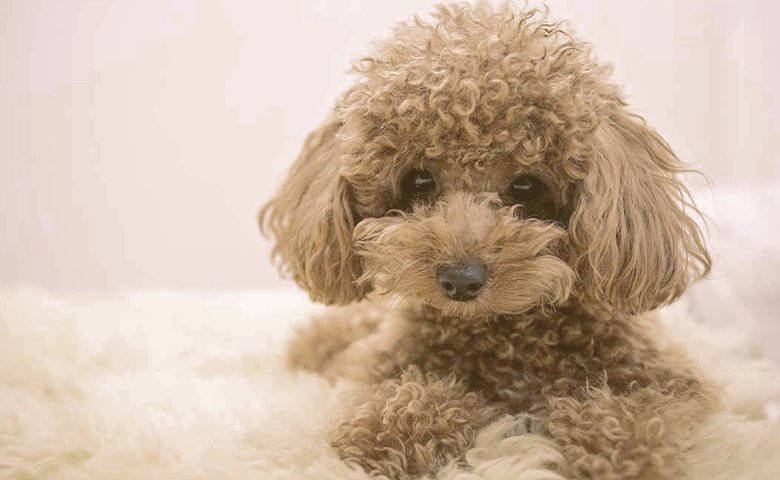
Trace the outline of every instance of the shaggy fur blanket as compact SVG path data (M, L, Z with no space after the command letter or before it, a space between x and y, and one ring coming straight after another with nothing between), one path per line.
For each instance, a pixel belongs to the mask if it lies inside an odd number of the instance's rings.
M0 293L0 479L365 479L368 475L345 466L328 447L328 423L353 386L345 382L332 385L314 375L285 371L282 353L291 328L319 308L310 304L300 293L268 292L245 294L213 294L153 293L92 296L82 295L54 296L31 290ZM662 311L666 330L658 335L684 344L703 370L722 386L727 410L712 417L691 439L687 454L693 479L780 479L780 422L772 420L767 401L777 396L778 374L769 362L754 358L739 334L698 324L688 312L685 300ZM484 428L466 457L467 465L451 465L439 473L438 479L561 479L551 468L563 459L546 439L525 432L525 417L506 417Z

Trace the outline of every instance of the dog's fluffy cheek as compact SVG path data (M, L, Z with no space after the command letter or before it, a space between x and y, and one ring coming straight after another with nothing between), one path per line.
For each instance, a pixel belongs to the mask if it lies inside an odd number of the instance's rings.
M570 296L575 280L575 274L568 264L559 258L551 255L543 255L521 261L514 264L504 265L492 272L492 279L485 290L482 301L492 309L493 313L520 313L536 307L552 306L563 304Z
M363 262L363 273L358 281L363 285L371 285L379 293L393 293L404 297L421 298L431 298L440 294L434 275L436 261L433 252L422 253L416 249L410 252L411 246L385 241L376 241L371 243L362 243L358 253L361 257Z
M435 276L437 266L452 256L457 246L446 241L446 236L435 234L432 229L434 221L410 222L394 217L386 217L362 222L355 231L355 253L361 257L363 268L363 275L357 281L362 285L371 285L377 293L390 293L407 298L421 299L427 301L441 295Z

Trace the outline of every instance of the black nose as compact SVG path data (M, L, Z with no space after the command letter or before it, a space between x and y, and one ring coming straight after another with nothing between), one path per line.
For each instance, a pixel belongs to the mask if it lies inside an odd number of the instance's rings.
M487 271L484 264L474 263L458 263L454 264L445 264L438 267L436 271L436 277L444 295L449 298L456 301L469 301L476 298L487 281Z

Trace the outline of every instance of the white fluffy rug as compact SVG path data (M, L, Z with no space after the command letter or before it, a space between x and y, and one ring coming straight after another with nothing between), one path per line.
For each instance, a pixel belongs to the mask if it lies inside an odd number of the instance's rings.
M332 387L314 375L289 373L282 368L281 353L292 326L317 309L297 293L210 294L154 293L107 296L52 296L33 290L0 293L0 477L18 479L365 479L368 475L347 468L328 448L326 437L330 416L338 404L338 393L350 387L343 384ZM753 358L739 335L695 324L683 304L664 311L668 337L684 343L703 368L723 385L728 411L716 416L697 434L689 453L695 479L780 479L780 423L767 418L767 400L777 396L778 376L769 363ZM523 419L505 418L485 428L467 457L469 470L453 466L439 473L440 479L558 479L547 467L561 461L559 454L545 439L522 433Z

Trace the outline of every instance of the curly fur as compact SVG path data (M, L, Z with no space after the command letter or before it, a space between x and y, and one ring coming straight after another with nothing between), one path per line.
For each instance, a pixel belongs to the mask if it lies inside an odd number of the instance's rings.
M340 304L366 300L319 318L290 345L290 365L318 371L330 379L345 376L365 383L331 433L332 445L347 462L392 478L431 474L461 456L473 442L476 430L502 413L528 413L536 419L533 431L552 439L566 460L560 474L581 478L675 478L685 471L681 447L696 424L718 405L715 394L678 352L657 346L653 340L654 320L643 313L676 300L691 281L710 272L710 258L693 215L699 214L678 174L686 170L665 141L627 107L618 87L609 80L609 69L593 59L588 47L537 10L462 4L438 7L432 21L416 20L398 26L390 38L354 66L359 81L341 96L329 119L309 137L280 191L260 212L261 227L276 238L274 255L315 301ZM452 302L440 292L434 275L438 265L464 259L478 259L486 264L490 277L480 296L472 302ZM504 194L514 175L535 174L553 191L556 221L532 218L522 205L511 205ZM413 168L427 168L437 179L435 200L402 209L401 177Z

